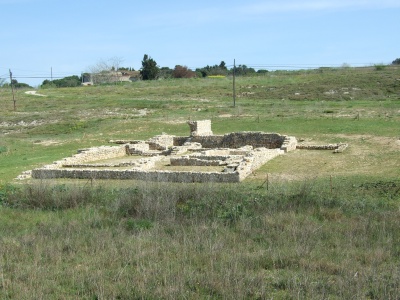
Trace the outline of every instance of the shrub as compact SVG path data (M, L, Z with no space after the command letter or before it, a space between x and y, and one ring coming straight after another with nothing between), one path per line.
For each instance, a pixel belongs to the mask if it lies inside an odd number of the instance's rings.
M75 75L71 76L69 76L64 78L50 81L51 80L44 80L42 84L42 87L53 87L51 86L60 87L76 87L81 85L81 78Z
M196 73L189 69L187 68L189 67L185 66L176 65L172 73L172 77L175 78L192 78L196 76Z
M386 67L386 65L382 64L376 64L375 66L374 64L375 70L380 71L384 70Z

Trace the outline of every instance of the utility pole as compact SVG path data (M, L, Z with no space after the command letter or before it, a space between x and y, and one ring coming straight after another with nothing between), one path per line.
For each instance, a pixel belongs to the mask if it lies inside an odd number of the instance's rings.
M51 81L53 81L53 71L51 66Z
M15 97L14 86L12 77L12 73L10 69L9 68L10 79L10 83L12 91L13 101L14 112L15 110L16 112L16 101Z
M233 75L233 107L235 107L236 103L236 98L235 83L235 59L234 60Z

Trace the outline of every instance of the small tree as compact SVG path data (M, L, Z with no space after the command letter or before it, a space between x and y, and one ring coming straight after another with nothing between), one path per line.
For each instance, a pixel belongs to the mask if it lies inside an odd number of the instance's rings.
M31 86L25 83L21 83L16 80L17 79L12 79L11 84L14 88L18 89L19 88L32 88Z
M226 75L228 72L226 65L224 61L220 61L222 62L218 65L211 66L207 65L206 67L196 69L196 71L199 75L200 73L202 77L206 77L212 75Z
M174 70L173 70L168 67L161 67L158 74L158 78L164 79L168 79L171 78Z
M400 65L400 58L398 58L396 59L391 63L394 65Z
M141 76L143 80L152 80L156 79L158 75L160 70L155 60L150 57L146 54L145 54L142 61L142 67L140 71Z
M255 73L256 73L255 69L250 67L250 68L245 65L239 65L234 68L236 76L237 75L242 76L251 75ZM233 72L233 68L232 67L231 72Z
M187 66L176 65L173 71L172 76L172 77L177 78L192 78L196 76L196 73L189 69L188 68Z

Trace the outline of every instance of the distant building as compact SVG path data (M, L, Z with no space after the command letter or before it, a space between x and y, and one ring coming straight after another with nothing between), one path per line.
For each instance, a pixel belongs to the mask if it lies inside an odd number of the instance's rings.
M129 82L136 81L140 79L140 72L138 71L128 71L122 70L124 71L103 71L99 73L92 73L88 75L90 76L84 76L82 85L89 85L109 83L122 82Z

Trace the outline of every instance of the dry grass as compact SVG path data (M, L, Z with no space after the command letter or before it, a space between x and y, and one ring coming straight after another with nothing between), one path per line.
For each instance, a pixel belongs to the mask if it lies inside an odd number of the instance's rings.
M382 137L367 135L342 135L328 135L319 136L318 139L310 139L305 143L312 144L326 144L327 140L339 142L340 141L348 143L349 147L342 153L334 153L328 150L298 150L279 157L269 162L253 174L253 180L262 180L268 172L271 177L278 180L283 179L292 179L301 180L309 178L320 178L358 176L367 176L372 174L377 177L386 178L396 178L400 174L393 166L400 165L400 157L398 154L400 150L400 145L398 137Z
M400 215L399 126L400 118L398 69L386 68L381 71L350 68L292 72L275 72L255 78L237 78L237 107L232 107L231 78L215 80L177 80L133 83L128 85L46 90L40 92L48 97L36 97L17 90L17 111L13 113L10 90L0 89L1 110L0 135L0 299L397 299L400 292ZM146 139L163 132L184 136L188 134L187 119L212 119L214 133L221 134L237 131L264 131L292 135L311 143L350 143L345 153L297 150L270 161L242 183L233 185L205 184L180 184L72 180L32 181L18 185L12 180L22 172L74 154L77 149L106 144L111 139Z
M6 197L8 206L21 209L2 207L2 214L14 220L17 215L34 216L33 220L20 222L20 228L10 227L3 231L0 242L1 258L0 294L3 298L124 299L205 299L229 299L304 298L314 299L329 298L346 299L350 298L395 299L400 291L399 256L400 252L399 213L394 207L398 206L399 182L377 183L351 189L352 183L342 184L343 191L331 194L328 186L316 181L308 181L301 184L274 185L268 190L242 185L152 184L138 183L129 188L109 190L97 185L75 194L76 186L62 186L64 194L80 195L79 200L64 196L64 203L70 203L69 210L56 205L60 188L43 184L12 192ZM38 213L25 207L41 209ZM42 201L36 201L40 194Z

